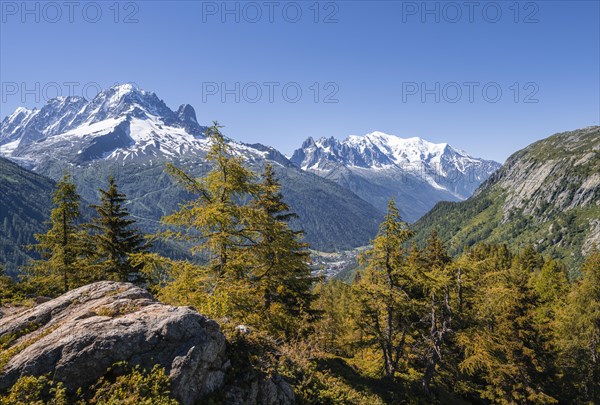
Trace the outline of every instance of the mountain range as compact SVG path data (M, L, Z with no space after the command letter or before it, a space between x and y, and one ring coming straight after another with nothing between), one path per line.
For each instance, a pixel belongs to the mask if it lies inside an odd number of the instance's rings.
M433 207L438 201L461 201L469 198L479 185L502 165L496 162L472 157L465 152L454 148L446 143L436 144L417 137L403 138L379 132L375 132L362 136L350 136L342 141L332 138L308 139L293 154L290 161L303 169L335 182L347 188L380 210L385 212L389 197L394 197L404 220L412 222L418 219Z
M103 187L109 174L114 175L129 199L129 208L143 230L151 233L157 228L159 219L191 196L177 186L164 171L165 162L172 162L200 177L210 169L205 158L210 145L204 133L207 127L199 123L194 108L185 103L173 111L155 94L127 84L107 88L91 100L74 96L54 98L38 109L18 108L0 123L0 155L42 176L56 180L67 170L72 173L83 199L92 202L97 201L98 187ZM349 249L368 244L375 235L388 199L392 196L396 198L406 220L415 221L437 202L443 200L454 201L463 200L498 167L497 163L474 158L446 144L434 144L418 138L404 139L381 133L373 133L362 137L352 136L341 142L332 138L315 141L309 138L289 159L274 148L260 144L247 144L228 139L234 154L242 156L247 165L260 172L266 163L272 163L282 183L282 190L287 201L300 218L294 225L305 232L305 240L318 250L333 251Z
M172 162L199 176L210 170L205 159L210 144L204 134L206 127L199 125L193 107L184 104L175 111L170 109L154 94L129 85L119 85L105 90L89 101L79 97L64 97L53 99L39 109L19 108L0 123L0 155L34 172L56 180L67 170L72 173L79 190L85 200L92 202L98 199L98 187L103 187L109 174L115 175L122 191L128 195L130 212L137 218L142 229L150 233L156 229L158 220L175 209L190 196L176 185L164 171L165 162ZM350 248L368 243L376 232L381 213L374 207L350 191L334 183L297 168L284 156L273 148L258 144L248 145L229 139L234 154L241 155L249 166L260 172L267 162L273 163L282 184L283 191L292 208L301 218L296 226L304 230L306 241L322 251Z
M413 225L416 240L423 242L434 228L448 245L452 253L460 253L464 248L480 242L495 243L505 243L519 250L530 244L549 257L563 259L571 269L577 269L585 256L596 246L600 248L600 125L556 134L534 143L510 156L502 168L485 181L471 198L463 202L441 202Z

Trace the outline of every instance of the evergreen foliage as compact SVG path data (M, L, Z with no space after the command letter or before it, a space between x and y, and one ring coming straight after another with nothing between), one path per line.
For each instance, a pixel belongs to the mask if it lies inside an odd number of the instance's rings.
M594 250L574 274L562 259L544 257L530 244L519 243L519 250L511 248L510 238L501 244L475 243L478 236L459 246L453 246L456 221L416 238L403 221L392 199L372 245L359 256L361 267L352 283L322 279L311 274L308 245L301 241L302 234L291 226L297 217L286 203L274 167L267 165L260 176L247 169L242 158L232 153L217 123L207 131L212 146L208 155L211 170L200 179L170 164L166 170L194 198L163 219L166 230L154 236L157 244L182 241L191 248L192 260L182 254L179 261L148 252L142 235L137 232L125 206L126 198L112 177L96 208L98 215L88 226L80 226L80 199L68 174L56 186L48 232L36 235L36 250L42 258L29 261L27 282L16 283L0 270L0 301L16 303L29 293L52 295L96 279L139 281L168 304L193 305L201 312L219 321L234 354L229 379L257 369L267 374L279 373L293 385L299 404L458 403L533 404L600 403L600 252ZM0 393L0 403L117 403L172 404L168 376L159 367L147 371L117 363L94 387L86 387L74 398L67 397L61 384L45 376L23 376L9 391ZM0 358L6 363L15 352L9 346L19 336L13 335L0 338ZM477 217L478 232L493 234L494 223ZM481 199L463 206L475 210ZM581 278L566 277L580 272Z
M587 403L600 403L600 252L596 249L588 258L582 268L582 278L575 283L568 294L565 306L558 310L559 323L557 337L561 355L560 364L565 370L566 388L564 393L571 396L574 402Z
M38 291L53 294L59 291L64 292L84 282L85 276L82 272L82 260L84 235L79 226L80 216L80 198L72 181L71 176L65 173L63 177L57 184L53 197L54 206L50 215L50 229L44 234L35 234L38 244L32 246L34 250L40 254L42 258L38 260L32 260L26 269L31 276L30 281L39 287Z
M127 201L125 194L119 192L118 187L113 176L109 176L107 190L100 189L100 205L92 205L98 214L87 227L91 230L91 236L88 242L88 256L91 261L90 266L100 279L109 279L119 281L141 282L141 275L138 268L131 263L131 255L144 252L148 249L143 235L133 228L136 221L130 217L128 210L124 205Z
M402 247L412 234L401 220L393 200L390 200L387 213L380 227L380 231L373 242L373 249L365 252L360 260L367 263L366 269L356 284L356 295L360 303L357 316L357 323L369 341L382 352L385 375L392 379L400 369L411 334L418 319L414 297L420 298L420 292L416 280L421 276L406 265L406 253Z
M173 271L169 276L170 280L161 291L162 297L170 302L195 305L202 311L218 319L225 319L268 331L275 336L284 338L301 333L315 314L311 309L312 294L311 290L316 279L310 274L308 246L298 240L302 234L292 230L288 222L295 217L283 199L273 168L267 165L261 180L244 166L241 158L233 155L216 122L209 130L208 135L211 141L211 148L207 156L213 169L203 178L195 179L184 171L171 165L167 169L196 199L182 205L179 210L162 219L171 229L158 236L185 241L193 245L192 252L204 258L204 264L169 265Z
M300 242L301 232L292 230L287 222L298 215L290 212L290 208L284 201L272 165L267 165L262 176L262 181L259 185L257 194L250 205L257 211L254 227L256 231L256 243L250 247L251 260L253 264L250 281L256 285L262 298L262 307L268 314L283 317L277 324L286 326L284 333L287 337L301 330L299 322L305 316L310 318L316 315L311 306L313 298L312 288L317 279L311 273L308 244ZM277 334L276 330L271 330L272 334Z

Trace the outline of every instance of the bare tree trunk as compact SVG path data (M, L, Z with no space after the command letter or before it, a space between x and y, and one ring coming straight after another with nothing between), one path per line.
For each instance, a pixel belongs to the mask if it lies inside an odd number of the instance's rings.
M67 253L68 238L67 221L66 214L63 209L62 217L63 221L63 274L64 288L64 292L68 292L68 262L66 253Z
M428 395L430 395L430 384L435 372L435 368L438 360L437 355L438 349L437 347L438 345L436 317L435 306L435 297L432 292L431 299L430 328L430 337L432 346L429 350L429 353L425 370L422 381L423 391Z

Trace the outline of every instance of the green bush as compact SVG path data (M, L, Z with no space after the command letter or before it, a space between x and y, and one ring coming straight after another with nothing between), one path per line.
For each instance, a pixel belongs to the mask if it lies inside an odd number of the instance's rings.
M95 404L111 405L124 404L153 405L178 405L177 401L170 396L170 382L162 367L155 365L149 373L137 366L131 369L125 362L115 363L108 371L107 375L99 380L94 389L95 394L88 403Z
M118 362L108 369L106 374L91 387L80 387L76 394L68 396L65 388L61 382L56 382L45 376L22 376L9 390L5 396L0 397L0 405L65 405L72 404L125 405L129 404L144 405L177 405L178 401L172 398L170 390L170 381L163 368L156 365L148 372L137 366L132 368L125 362Z
M11 387L7 395L0 398L0 405L65 405L68 403L64 386L60 382L56 383L45 376L36 377L34 376L23 376Z

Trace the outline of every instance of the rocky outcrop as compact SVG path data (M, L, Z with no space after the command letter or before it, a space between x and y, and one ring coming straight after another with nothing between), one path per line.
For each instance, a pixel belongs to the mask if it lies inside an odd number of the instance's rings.
M236 384L228 385L225 389L222 401L228 404L235 405L261 405L265 404L269 405L294 403L294 394L290 385L279 376L269 377L259 375L256 371L246 373L243 377L237 376Z
M412 227L415 232L414 240L417 244L425 241L433 229L437 229L452 254L460 254L465 246L471 246L479 242L492 243L506 243L517 251L529 245L548 257L564 260L572 277L578 277L581 265L594 246L600 246L600 223L598 214L600 207L600 126L594 126L556 134L532 144L509 157L504 166L490 177L469 200L457 204L443 203L438 205Z
M0 319L0 342L14 338L10 345L11 356L4 362L0 378L0 392L9 388L21 376L50 374L55 380L60 381L71 391L94 384L115 362L124 361L149 369L155 364L162 366L171 379L173 395L183 404L194 404L207 395L222 390L231 390L233 386L224 387L225 376L230 366L227 354L226 340L217 323L200 314L193 307L175 307L160 303L148 292L131 284L105 281L92 284L73 290L57 298L25 311ZM293 402L293 393L289 385L283 381L256 373L255 380L237 389L238 394L230 398L229 403L251 403L284 404ZM239 402L239 398L248 398L249 402Z
M558 134L533 144L511 156L504 167L492 179L497 178L497 185L507 193L503 209L503 221L508 220L512 211L521 210L524 215L536 215L541 221L545 221L556 213L597 204L600 192L600 127L590 127L579 130Z

